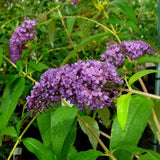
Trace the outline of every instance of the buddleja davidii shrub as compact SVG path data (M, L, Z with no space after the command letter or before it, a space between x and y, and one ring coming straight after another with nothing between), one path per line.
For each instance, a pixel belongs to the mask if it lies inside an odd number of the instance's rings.
M82 61L78 61L77 63L73 63L73 65L64 65L60 68L53 68L47 71L42 75L39 83L36 83L32 91L31 90L31 95L27 97L28 104L28 108L34 115L34 112L38 113L55 104L55 107L57 101L61 102L60 99L65 98L74 104L75 102L78 106L78 108L84 110L87 106L92 110L106 107L106 106L110 105L114 96L118 97L117 93L112 90L114 86L118 83L122 83L120 79L117 75L116 69L117 65L122 65L124 60L124 55L134 59L138 58L144 52L150 51L149 46L143 42L139 41L135 42L136 41L130 42L123 42L119 45L108 48L108 52L106 51L108 55L105 55L104 58L105 62L90 60L86 62ZM33 153L33 151L26 142L32 142L32 144L37 144L33 146L39 146L43 150L44 146L34 140L28 139L28 141L24 139L24 143ZM90 118L83 117L82 121L88 119ZM67 122L72 125L69 120L68 122L69 117L67 117ZM46 150L47 155L50 155L49 149L48 152ZM76 112L75 110L74 114L73 119L75 118ZM65 117L62 116L62 120L66 120ZM62 108L60 113L64 113ZM112 145L110 149L115 149ZM55 129L60 125L58 125L53 129ZM51 139L55 142L55 138ZM56 119L53 120L57 123ZM38 67L38 64L34 66ZM57 137L60 134L56 134ZM59 151L57 151L59 157ZM41 155L40 151L38 155ZM107 88L109 90L104 90ZM135 103L132 101L133 105ZM57 119L59 116L57 114ZM104 103L106 104L104 107ZM120 53L123 52L123 54Z
M106 52L102 55L102 59L105 60L104 62L92 60L86 62L80 61L70 66L69 65L65 65L58 69L51 69L45 72L42 76L39 83L36 83L32 91L31 90L31 95L27 97L28 104L27 109L33 114L43 111L50 107L56 107L56 100L60 103L62 98L70 101L70 103L77 104L78 109L85 110L87 105L89 109L94 110L101 109L111 105L112 100L111 99L118 96L118 92L113 89L117 88L116 83L122 84L122 82L117 75L116 68L115 66L122 66L126 57L128 57L135 60L139 57L146 54L150 54L154 51L150 45L142 41L123 41L120 45L115 44L109 47ZM127 157L137 153L137 150L139 153L146 152L152 154L149 150L145 150L137 148L137 144L144 130L150 115L153 104L153 102L143 97L139 96L131 96L132 91L134 93L142 94L142 92L138 92L130 88L130 90L123 90L126 91L130 91L130 93L125 95L120 96L117 103L118 121L115 117L112 130L110 150L111 148L113 150L119 148L113 155L109 155L112 159L120 157ZM95 123L92 118L83 116L81 117L78 115L80 125L82 129L88 136L93 146L95 147L95 143L93 143L93 139L91 140L90 134L87 130L82 123L87 123L87 125ZM153 73L157 71L153 70L146 70L136 74L129 79L129 87L137 80L142 76L148 73ZM141 110L144 110L146 105L148 106L148 109L143 116L141 123L137 124L137 119L142 119L142 112L139 112L138 109L141 105ZM133 130L135 130L139 133L133 138L130 137L133 135ZM122 139L117 138L119 133ZM132 121L133 126L130 125ZM51 106L52 103L55 106ZM102 67L104 64L104 68ZM127 143L127 147L125 146Z

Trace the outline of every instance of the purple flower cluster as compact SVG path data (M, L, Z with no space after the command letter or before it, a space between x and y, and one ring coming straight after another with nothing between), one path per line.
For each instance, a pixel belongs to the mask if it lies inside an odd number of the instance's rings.
M107 62L111 63L116 66L121 66L124 62L126 56L127 56L133 59L136 59L141 56L147 54L149 54L154 51L150 45L145 42L141 41L134 40L132 41L122 41L122 43L118 45L119 44L115 44L107 48L107 51L103 54L101 56L101 60L105 60Z
M24 43L35 38L36 34L36 29L35 31L36 24L36 20L34 19L30 20L27 18L25 18L24 21L24 23L19 26L21 27L16 28L10 40L10 58L13 63L16 63L17 60L21 59L21 55L22 51L25 47L25 44Z
M116 44L115 44L111 46L107 48L107 49L105 53L101 55L101 60L105 60L105 61L110 63L116 66L120 66L124 63L125 57L121 50L121 46Z
M133 40L134 41L123 41L120 45L120 46L122 49L123 53L127 56L131 58L136 59L141 56L146 54L150 54L153 50L151 46L148 44L146 42Z
M110 87L118 83L121 84L124 82L117 76L116 68L112 64L93 60L88 60L85 64L85 62L81 60L70 66L68 65L63 66L60 68L53 68L46 71L40 78L40 82L36 83L31 92L31 95L27 97L27 104L28 102L27 110L30 111L40 112L51 106L56 106L57 101L61 102L62 97L68 101L72 104L77 104L78 109L85 110L87 105L90 110L104 108L111 105L113 97L117 95L117 91L106 91L105 88Z

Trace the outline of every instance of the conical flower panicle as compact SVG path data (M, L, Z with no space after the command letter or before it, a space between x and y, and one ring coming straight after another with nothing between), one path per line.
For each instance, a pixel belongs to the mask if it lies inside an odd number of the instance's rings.
M30 20L27 18L25 18L23 23L19 26L21 27L16 28L11 38L10 39L10 58L13 63L16 63L17 60L21 59L21 55L22 51L25 47L25 44L24 43L35 38L36 34L36 29L35 31L36 24L36 20L34 19Z
M85 111L87 105L91 110L104 108L110 106L112 102L112 98L118 94L114 91L105 91L104 86L109 86L114 85L118 83L123 84L122 80L116 75L118 74L115 67L112 64L93 60L89 60L86 62L80 60L70 66L69 65L65 65L60 68L53 68L46 71L41 77L39 83L36 83L32 91L31 90L31 95L27 97L27 104L28 102L27 110L29 111L40 112L51 106L56 106L57 101L60 102L62 98L69 100L71 104L77 104L78 108Z

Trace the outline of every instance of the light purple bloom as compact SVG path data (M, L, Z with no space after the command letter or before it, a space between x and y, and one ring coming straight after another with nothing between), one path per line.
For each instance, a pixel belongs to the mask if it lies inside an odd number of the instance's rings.
M49 107L56 106L57 101L60 102L62 98L69 100L71 104L77 104L77 107L82 110L86 110L86 104L90 110L104 108L110 106L112 102L112 98L114 97L114 90L109 92L104 89L108 86L112 86L118 83L121 84L123 83L121 79L117 75L116 67L109 63L92 60L85 62L81 60L70 66L68 65L63 66L60 68L53 68L46 71L41 77L39 83L36 83L31 92L31 95L27 97L27 104L28 102L27 110L30 111L39 112Z
M115 44L108 47L105 53L101 55L101 60L103 60L112 64L116 66L117 67L123 65L124 61L127 56L131 58L132 59L136 59L141 56L147 54L149 54L154 51L150 45L146 43L147 42L132 40L134 41L122 41L122 43L118 45L119 44Z
M122 43L120 45L122 52L127 56L131 58L136 59L141 56L146 54L150 54L152 51L153 53L153 51L152 47L148 44L146 42L133 40L134 41L122 41Z
M10 58L13 63L16 63L17 60L21 59L21 55L22 51L25 47L25 44L24 43L35 38L36 34L36 29L35 31L36 24L36 20L34 19L30 20L27 18L25 18L23 24L20 25L20 27L16 28L10 40Z

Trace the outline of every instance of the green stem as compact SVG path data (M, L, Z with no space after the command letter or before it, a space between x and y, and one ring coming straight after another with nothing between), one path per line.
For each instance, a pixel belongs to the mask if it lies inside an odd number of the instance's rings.
M113 90L113 89L118 91L131 92L132 94L136 94L143 95L147 97L150 97L155 99L159 99L160 101L160 96L158 96L153 94L147 93L149 92L144 92L132 89L132 88L127 89L123 88L113 87L109 87L111 88L104 88L107 90Z
M111 23L110 26L112 30L115 34L118 42L120 45L121 41L118 35L117 34L115 29L113 25ZM109 19L109 17L103 6L101 4L103 12L106 18Z
M100 10L103 11L104 14L107 19L109 19L109 17L104 7L100 1L98 0L97 0L99 7L100 5ZM109 24L117 39L118 43L121 43L121 41L118 35L117 34L117 33L113 25L111 24Z
M51 49L50 49L46 52L51 52L57 50L64 50L70 48L72 48L72 46L66 46L64 47L57 48ZM74 45L74 49L76 46L77 45Z
M23 15L19 16L18 16L11 19L1 26L1 30L2 29L8 24L12 21L20 17L23 17Z
M131 93L147 96L145 97L150 97L155 99L159 99L160 101L160 96L155 95L145 92L135 90L131 89L127 91L130 91Z
M102 131L100 131L100 134L107 138L108 139L112 138L107 134Z
M20 142L23 136L31 125L37 117L36 115L29 123L21 134L18 138L16 142L9 155L7 160L10 160L17 146Z
M23 76L28 78L29 79L33 82L36 83L37 81L33 79L33 78L26 73L24 72L22 72ZM9 60L4 54L3 57L7 62L8 62L15 68L17 69L17 67L11 60L10 62L10 58Z
M26 102L23 106L21 117L25 116L24 115L25 108L27 105L27 104Z
M119 40L119 38L117 34L110 29L104 25L92 19L86 17L80 16L75 16L77 18L84 19L92 22L95 23L100 26L104 28L104 30L108 31L109 32L115 36L118 42ZM67 16L63 17L66 18L73 17L73 16Z
M11 60L10 62L10 58L9 60L4 54L3 57L7 62L8 62L15 68L17 69L17 67Z
M60 8L57 8L59 16L60 16L62 24L65 30L67 36L73 48L74 50L75 48L74 44L70 36L64 21L63 18L63 17L59 9ZM76 54L78 61L80 59L78 54Z
M113 160L117 160L114 156L104 144L97 134L96 134L89 124L82 118L81 117L78 113L77 116L84 124L90 131L97 140L106 153L106 155L107 155Z
M75 48L72 40L69 34L64 21L63 18L63 17L60 10L58 9L60 8L57 8L59 16L60 16L61 20L63 26L67 36L74 50L74 48Z

